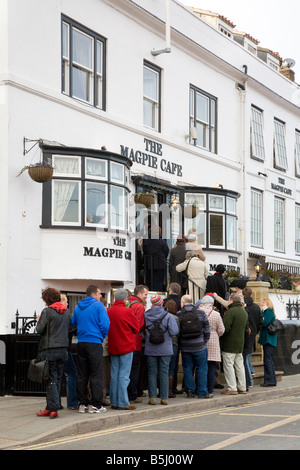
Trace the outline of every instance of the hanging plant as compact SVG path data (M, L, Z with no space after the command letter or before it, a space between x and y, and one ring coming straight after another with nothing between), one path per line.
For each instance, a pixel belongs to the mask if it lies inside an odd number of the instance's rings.
M46 162L42 161L44 162L40 162L33 164L28 165L22 168L22 169L18 175L19 177L24 171L28 170L28 173L32 180L39 183L43 183L48 181L52 178L53 174L54 167L52 163Z
M199 209L195 203L192 204L187 204L183 207L182 208L182 215L186 218L195 218L199 213Z
M137 193L133 194L135 203L137 204L141 204L148 208L149 207L153 204L155 203L155 191L150 191L152 192L141 193Z

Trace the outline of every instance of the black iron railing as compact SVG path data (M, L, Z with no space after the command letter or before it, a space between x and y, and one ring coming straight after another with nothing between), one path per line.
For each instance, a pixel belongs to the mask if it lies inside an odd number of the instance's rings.
M287 318L290 320L295 319L300 319L300 304L298 303L298 299L296 302L294 301L291 302L290 298L288 303L286 303Z
M37 315L34 311L34 315L30 317L24 317L19 315L19 311L17 309L15 317L15 322L12 323L11 327L15 330L15 334L24 334L35 333L35 329L37 322Z

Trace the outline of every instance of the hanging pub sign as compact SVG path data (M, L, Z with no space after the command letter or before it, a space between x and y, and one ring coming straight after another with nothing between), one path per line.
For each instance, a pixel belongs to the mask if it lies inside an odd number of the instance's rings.
M182 169L182 165L172 162L163 158L162 144L146 138L144 138L145 147L145 151L137 150L121 145L121 155L127 157L134 163L140 164L155 169L159 168L164 172L174 175L182 177L183 176Z

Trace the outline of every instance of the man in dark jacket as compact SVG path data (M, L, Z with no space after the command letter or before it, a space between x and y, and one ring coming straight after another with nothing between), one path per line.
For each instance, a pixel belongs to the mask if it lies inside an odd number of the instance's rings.
M192 298L188 295L184 295L181 300L181 311L177 312L180 322L180 334L179 338L180 344L180 348L182 355L182 363L184 375L184 381L185 391L188 398L193 398L196 394L198 398L210 398L213 396L208 394L207 383L207 373L208 369L207 360L208 355L207 348L207 343L210 337L210 331L209 322L207 316L203 310L197 309L195 307L192 303ZM196 313L200 327L198 336L193 337L184 337L183 328L184 314L196 309ZM194 370L196 367L196 383L194 379Z
M216 266L216 271L213 276L209 276L207 279L206 288L206 293L215 293L219 296L226 300L227 295L228 291L228 286L226 281L224 280L223 275L226 269L222 263ZM219 302L215 301L215 305L219 311L222 317L223 317L225 309Z
M239 393L246 393L245 369L242 355L244 347L245 334L249 328L248 315L241 302L241 296L238 294L231 294L228 303L228 309L224 316L223 321L225 328L225 332L220 340L223 360L223 368L226 382L229 389L220 393L228 395L235 395Z
M263 324L263 317L260 308L258 304L254 303L252 296L252 289L248 287L245 287L242 292L244 297L244 301L247 306L245 308L248 314L249 322L250 333L247 338L243 352L245 365L246 375L246 379L247 385L253 385L252 373L254 370L251 360L252 351L255 351L255 340L257 335L261 329Z
M186 249L186 247L185 238L183 234L182 236L177 238L177 240L176 244L171 250L170 256L169 259L169 266L170 282L173 283L177 283L181 285L183 284L182 273L176 271L176 266L181 263L185 261Z
M165 291L167 282L167 259L169 252L169 248L166 241L161 237L161 230L159 226L153 226L149 232L149 238L143 241L144 261L146 280L146 284L151 291L161 292Z
M169 296L163 300L163 306L165 306L166 302L169 300L174 300L176 303L178 310L178 312L181 308L181 287L178 283L172 282L169 286Z
M100 289L95 285L89 285L86 291L86 297L78 303L74 310L72 321L72 325L77 325L77 335L78 339L77 352L77 369L79 408L79 413L84 413L88 410L89 413L100 413L107 411L102 405L103 396L102 395L103 386L102 369L102 358L103 354L102 345L103 341L107 335L109 328L109 318L105 308L102 302L100 302L101 294ZM88 397L88 383L90 380L91 398Z

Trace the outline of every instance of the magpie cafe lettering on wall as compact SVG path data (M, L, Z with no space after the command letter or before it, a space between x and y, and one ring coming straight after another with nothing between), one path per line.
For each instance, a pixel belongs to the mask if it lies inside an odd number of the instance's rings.
M118 247L126 247L126 240L118 237L113 239L114 244L114 248L110 248L106 247L102 248L96 247L83 247L83 256L95 257L110 258L120 259L131 260L132 256L131 251L125 251Z
M130 149L127 146L121 145L121 155L126 157L130 159L134 163L140 164L155 169L159 168L164 172L174 175L182 177L182 165L177 164L163 158L162 145L154 141L144 138L145 147L145 151Z

